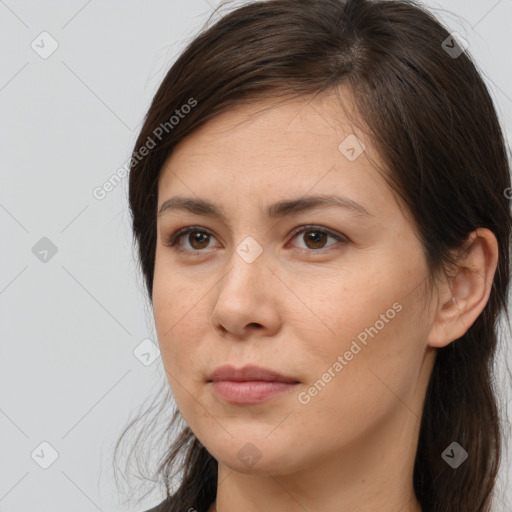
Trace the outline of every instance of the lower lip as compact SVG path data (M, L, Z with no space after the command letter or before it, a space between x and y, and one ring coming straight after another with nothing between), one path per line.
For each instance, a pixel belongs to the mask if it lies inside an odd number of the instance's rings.
M246 381L242 382L232 381L215 381L210 383L215 393L222 399L233 404L255 404L264 402L283 392L288 391L294 387L298 383L293 383L262 381Z

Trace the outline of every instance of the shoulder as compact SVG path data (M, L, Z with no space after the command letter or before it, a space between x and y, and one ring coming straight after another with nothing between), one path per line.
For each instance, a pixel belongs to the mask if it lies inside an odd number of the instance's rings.
M158 505L144 512L165 512L166 508L166 504L167 506L169 503L168 499L166 499Z

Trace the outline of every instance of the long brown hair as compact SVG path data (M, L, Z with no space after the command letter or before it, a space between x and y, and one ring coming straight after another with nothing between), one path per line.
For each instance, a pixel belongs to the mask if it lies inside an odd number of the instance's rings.
M464 336L439 350L425 399L413 476L414 489L423 512L489 512L501 458L503 429L499 416L493 369L498 339L497 322L501 312L507 318L507 297L510 277L511 197L510 169L504 138L492 99L469 53L428 10L411 0L269 0L250 2L228 13L197 36L173 64L155 95L135 145L130 167L129 196L134 238L150 302L152 295L156 242L157 182L162 165L177 144L212 117L246 101L289 95L313 95L347 85L355 94L357 111L386 165L381 171L411 213L432 277L452 264L452 249L461 248L469 233L479 227L491 229L499 243L499 259L488 304ZM217 495L217 463L174 410L166 428L167 442L154 480L167 489L166 511L207 510ZM455 440L471 455L456 471L440 455ZM173 401L168 388L161 407L162 411ZM178 477L178 485L172 488L171 479Z

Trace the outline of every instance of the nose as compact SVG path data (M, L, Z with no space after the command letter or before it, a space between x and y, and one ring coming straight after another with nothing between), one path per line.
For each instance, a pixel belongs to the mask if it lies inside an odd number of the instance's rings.
M279 287L280 282L268 266L268 262L263 251L254 259L254 254L250 255L244 249L248 247L241 244L231 255L227 270L215 288L216 296L210 321L213 328L220 336L226 336L230 334L238 338L246 338L250 336L272 336L278 331L280 324L280 309L277 299L278 295L284 293Z

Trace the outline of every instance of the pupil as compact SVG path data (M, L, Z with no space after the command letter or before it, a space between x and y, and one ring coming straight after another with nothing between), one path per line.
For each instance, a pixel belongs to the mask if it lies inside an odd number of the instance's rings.
M201 248L203 247L195 247L195 243L199 243L201 245L202 241L203 243L206 241L206 245L207 245L208 239L208 235L203 234L205 233L195 232L195 236L193 233L193 241L192 246L193 246L196 248ZM202 239L204 240L201 241L201 238Z
M315 248L321 247L324 244L320 243L322 242L322 238L326 236L326 234L321 232L310 231L310 233L313 233L313 235L309 235L308 238L311 242L312 241Z

